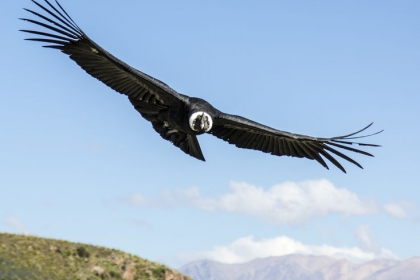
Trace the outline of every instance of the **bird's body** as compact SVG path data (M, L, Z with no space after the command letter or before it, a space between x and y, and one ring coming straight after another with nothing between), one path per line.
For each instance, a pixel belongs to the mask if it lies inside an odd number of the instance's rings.
M274 129L242 117L224 113L215 108L205 100L180 94L164 83L146 74L131 67L118 59L103 49L89 38L75 23L57 1L58 8L45 0L49 8L33 1L38 6L52 17L48 17L34 11L26 10L43 20L43 22L30 19L22 19L56 32L50 33L28 30L21 31L41 36L41 38L31 38L27 40L39 41L49 43L46 47L58 49L65 53L89 74L101 81L116 91L127 96L134 107L145 119L151 122L153 127L164 139L169 141L186 153L200 160L205 160L197 139L197 135L209 133L240 148L253 149L279 156L303 157L317 161L325 167L329 168L323 158L327 159L344 172L344 168L330 153L334 154L360 167L357 162L340 152L337 148L372 156L366 152L350 146L354 144L364 146L378 146L376 145L353 142L352 139L365 137L355 135L368 128L370 125L359 131L343 136L328 138L320 138L296 134Z

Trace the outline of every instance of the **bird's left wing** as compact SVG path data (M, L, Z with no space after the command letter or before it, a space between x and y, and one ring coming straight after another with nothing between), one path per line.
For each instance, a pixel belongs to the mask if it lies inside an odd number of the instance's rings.
M283 155L302 158L302 157L317 161L322 165L328 169L328 166L321 155L327 159L344 172L346 172L342 165L334 158L332 154L340 157L362 168L362 166L354 160L336 149L339 148L350 151L363 154L369 156L373 156L369 153L349 146L351 145L370 146L378 146L378 145L353 142L352 139L366 137L371 135L361 136L354 136L368 128L371 124L361 130L347 135L329 138L320 138L291 133L274 129L242 117L221 113L213 121L213 128L209 133L240 148L259 150L268 153L279 156Z

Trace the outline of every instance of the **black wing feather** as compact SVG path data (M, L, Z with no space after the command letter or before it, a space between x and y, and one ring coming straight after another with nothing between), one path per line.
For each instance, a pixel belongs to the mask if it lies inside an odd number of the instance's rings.
M373 156L369 153L349 146L349 145L370 146L375 147L379 145L354 142L348 140L370 136L381 132L381 131L373 134L361 136L354 136L372 126L371 124L356 132L346 135L329 138L320 138L297 134L274 129L242 117L226 114L221 112L214 121L213 128L209 133L240 148L259 150L279 156L285 155L295 157L304 157L313 160L315 160L328 169L328 166L321 156L322 156L332 163L338 168L344 172L346 172L342 165L332 156L335 155L361 168L360 164L348 156L334 148L339 148L369 156Z
M168 126L164 126L164 122L159 114L171 106L178 106L188 101L188 97L181 95L164 83L144 73L129 66L109 53L94 42L82 31L57 1L58 8L53 5L47 0L44 0L50 8L33 1L33 2L44 11L48 13L51 17L46 16L34 11L26 9L25 10L34 15L45 22L24 18L22 19L56 33L57 34L25 29L20 31L32 34L39 35L39 38L30 38L26 40L37 41L51 44L43 47L58 49L65 53L90 75L99 80L116 91L129 97L130 101L145 119L151 122L154 129L166 140L170 141L176 146L188 154L201 160L204 160L202 153L197 140L195 136L191 136L181 132L167 134L174 129Z

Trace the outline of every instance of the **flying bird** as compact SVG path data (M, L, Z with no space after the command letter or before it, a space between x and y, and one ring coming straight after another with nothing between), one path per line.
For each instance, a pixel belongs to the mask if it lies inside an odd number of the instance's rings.
M77 25L57 1L55 6L46 0L44 6L33 0L38 7L44 11L44 15L28 9L24 9L35 16L37 20L25 18L23 20L45 28L43 31L25 30L20 31L37 35L37 37L25 39L47 43L44 47L60 50L67 55L89 74L121 94L126 95L134 107L146 120L150 121L154 129L163 139L167 140L187 154L200 160L205 160L197 139L197 135L208 133L240 148L257 150L277 156L290 156L315 160L328 169L325 159L329 161L345 173L346 171L333 155L337 156L352 163L361 168L360 164L338 150L341 149L366 155L373 156L368 152L352 147L352 145L379 147L379 145L354 142L354 139L366 137L382 132L382 131L368 135L360 135L360 133L370 127L372 123L359 131L346 135L328 138L322 138L296 134L272 128L242 117L221 112L203 99L187 96L179 93L161 81L133 68L115 57L90 39Z

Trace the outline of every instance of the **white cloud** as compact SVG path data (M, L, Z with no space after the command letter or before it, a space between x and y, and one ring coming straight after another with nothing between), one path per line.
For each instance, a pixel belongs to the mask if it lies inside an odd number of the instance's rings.
M230 192L217 198L208 198L201 196L198 188L196 187L174 191L168 191L162 194L162 199L166 201L167 203L189 205L202 210L209 211L219 211L243 214L253 216L276 223L301 223L313 218L335 213L346 215L362 215L376 212L376 204L371 201L363 201L355 194L344 188L336 188L332 183L325 179L300 182L302 183L287 182L275 185L267 190L246 183L230 182Z
M151 204L151 202L142 195L139 193L135 193L129 197L128 198L128 203L132 204L133 205L141 207L146 206L150 206Z
M367 225L360 225L355 231L355 237L359 240L360 246L363 250L369 252L380 253L381 249L374 238L373 239L372 234L369 226Z
M379 248L378 252L366 251L359 247L335 247L327 245L314 246L304 244L291 238L285 236L263 239L258 239L251 236L240 238L227 245L214 247L212 250L192 253L178 254L178 261L185 263L201 259L207 259L225 263L243 263L258 258L264 258L274 256L280 256L292 254L315 255L327 256L337 258L344 258L354 262L364 262L379 258L394 259L398 258L390 251L383 248Z
M374 200L361 199L357 194L351 192L345 188L338 188L326 179L297 182L286 182L275 185L267 189L242 182L230 182L229 187L230 191L217 197L208 197L201 195L199 187L162 191L159 197L152 199L147 198L139 193L134 193L123 201L126 203L140 207L153 207L190 206L205 211L218 211L252 216L275 223L284 224L300 224L314 218L321 217L331 214L352 215L365 215L379 212L379 207ZM381 206L382 212L399 219L407 219L413 211L417 209L415 204L404 201L398 201Z
M409 217L409 212L413 211L417 208L415 204L409 202L403 201L396 201L398 202L394 202L384 205L383 208L386 213L396 218L401 219L405 219Z
M5 224L9 226L11 228L18 233L23 234L29 234L29 231L26 225L24 225L19 219L12 217L10 217L5 220Z
M152 225L148 222L142 219L138 219L134 218L135 219L131 219L130 222L131 223L139 226L144 227L151 229L152 227Z

